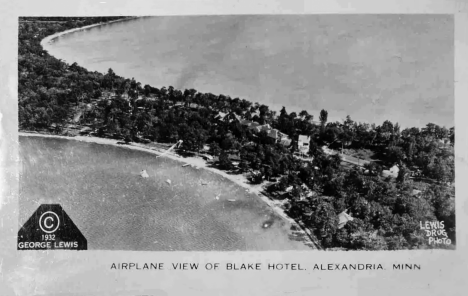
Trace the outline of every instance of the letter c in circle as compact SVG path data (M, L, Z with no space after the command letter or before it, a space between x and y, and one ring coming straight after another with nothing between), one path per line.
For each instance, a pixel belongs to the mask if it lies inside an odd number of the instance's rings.
M51 211L47 211L40 216L39 221L39 226L41 230L48 234L53 233L58 229L60 225L60 221L59 216L55 213ZM48 221L51 220L50 222Z
M49 219L53 221L52 217L46 217L44 220L44 226L49 229L53 227L53 224L48 224L46 223Z

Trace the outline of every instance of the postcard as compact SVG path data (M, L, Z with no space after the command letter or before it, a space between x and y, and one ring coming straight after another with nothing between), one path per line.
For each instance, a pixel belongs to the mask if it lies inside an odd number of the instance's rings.
M467 6L455 1L408 3L388 2L388 6L361 0L345 3L272 1L265 7L259 2L229 1L222 7L210 1L139 2L109 1L83 1L75 5L45 1L26 7L11 7L4 14L2 34L9 40L2 49L3 94L0 117L2 190L1 194L2 256L0 263L2 295L301 295L345 293L355 295L462 295L466 285L465 188L466 165L464 100L467 40L462 29L467 22Z

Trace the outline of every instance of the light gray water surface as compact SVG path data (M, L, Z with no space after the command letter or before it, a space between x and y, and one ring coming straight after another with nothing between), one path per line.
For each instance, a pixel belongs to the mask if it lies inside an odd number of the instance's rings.
M245 16L171 16L143 18L109 24L65 35L44 47L53 55L69 63L76 62L87 69L105 72L111 67L118 75L157 87L194 88L199 91L228 95L266 104L278 112L283 105L290 111L308 110L317 120L321 109L329 110L329 120L342 120L349 114L355 120L379 124L388 119L404 127L413 126L421 127L430 122L451 127L454 123L454 32L453 15L274 15Z

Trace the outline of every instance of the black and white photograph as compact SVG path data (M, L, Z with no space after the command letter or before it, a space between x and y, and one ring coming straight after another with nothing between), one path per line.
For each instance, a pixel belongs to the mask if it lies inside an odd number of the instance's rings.
M87 242L86 250L168 251L385 251L443 249L456 250L455 179L454 16L447 14L357 14L257 15L124 16L19 16L18 35L19 227L24 226L31 217L37 217L44 234L42 239L53 244L18 243L18 250L65 248L79 245L62 241L54 233L64 218L51 210L35 211L43 205L57 205Z
M468 123L466 99L468 92L468 2L461 0L377 1L361 0L149 0L41 0L3 1L0 20L0 296L87 296L247 295L290 296L326 295L393 296L464 295L468 287L467 229Z

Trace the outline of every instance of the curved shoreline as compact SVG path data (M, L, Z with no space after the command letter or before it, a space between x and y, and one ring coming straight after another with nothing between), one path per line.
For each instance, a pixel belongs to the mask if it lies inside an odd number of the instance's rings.
M163 156L182 163L189 164L195 167L204 169L217 174L242 187L258 197L265 203L281 218L290 225L294 225L300 229L304 229L295 220L290 217L273 201L261 193L262 189L261 185L257 185L257 186L246 183L246 179L242 174L238 175L230 175L225 172L212 167L208 167L203 159L195 157L185 157L183 158L175 154L167 153ZM110 145L116 147L120 147L144 152L160 156L164 153L139 144L135 145L135 143L123 145L117 144L118 140L87 136L78 136L72 137L44 134L23 132L19 131L18 136L33 137L52 138L69 140L106 145ZM310 239L311 234L303 230L301 231L308 237L304 241L305 244L314 249L318 249L316 244Z
M45 51L45 44L49 44L57 38L68 34L80 31L89 29L91 28L109 24L119 22L141 18L144 16L138 16L134 17L129 17L115 20L107 22L98 23L81 27L71 29L60 32L47 36L40 41L40 44L43 48Z
M290 225L294 225L299 231L305 235L304 243L308 246L314 249L320 249L317 243L313 240L314 236L309 230L304 228L297 222L286 214L282 208L276 203L261 193L262 189L261 185L256 186L246 183L246 178L242 175L231 175L217 169L206 166L206 162L202 159L194 157L181 158L177 155L168 153L164 155L164 156L180 162L184 162L198 168L202 168L208 170L221 176L244 188L251 193L257 196L273 210L273 211ZM162 152L147 147L137 146L135 144L123 145L119 145L116 140L107 139L105 138L77 136L73 137L39 134L23 132L19 131L19 136L31 136L55 138L59 138L108 145L142 151L161 156ZM44 46L59 37L68 34L107 24L141 18L145 16L138 16L134 17L129 17L112 21L94 24L77 28L67 30L50 35L41 40L40 44L44 50Z

